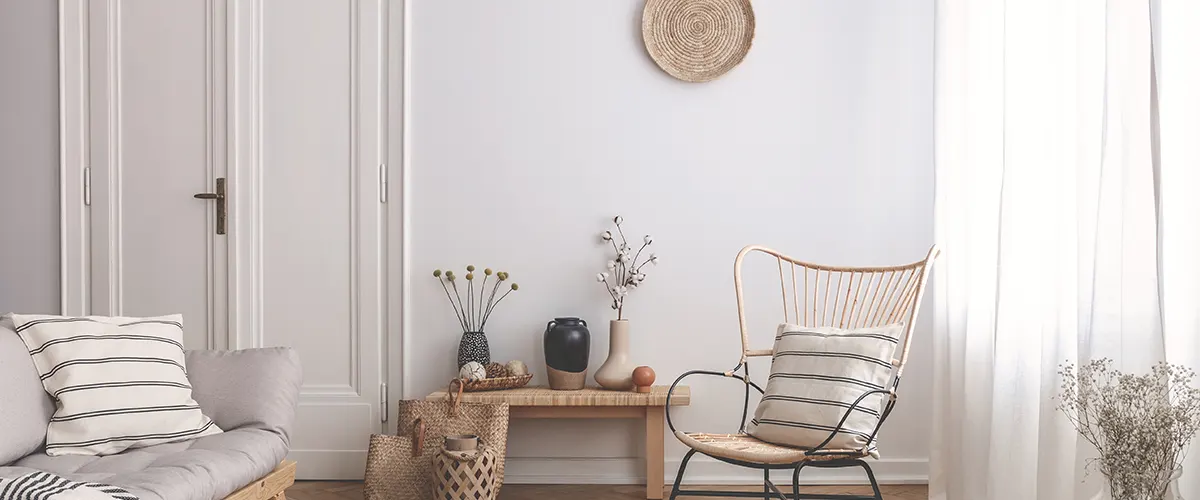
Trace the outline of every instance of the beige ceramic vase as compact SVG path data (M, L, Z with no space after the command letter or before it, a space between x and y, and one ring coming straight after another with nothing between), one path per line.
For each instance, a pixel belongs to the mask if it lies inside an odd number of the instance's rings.
M604 389L615 390L629 390L633 388L632 374L636 366L629 358L629 320L610 320L610 331L609 354L605 362L596 372L594 376L595 381Z

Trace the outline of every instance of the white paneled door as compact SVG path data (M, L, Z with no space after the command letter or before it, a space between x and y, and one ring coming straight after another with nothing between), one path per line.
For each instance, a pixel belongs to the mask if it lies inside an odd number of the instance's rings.
M386 3L382 0L66 0L60 13L63 45L64 194L79 193L79 202L64 202L64 306L68 313L137 315L184 314L186 344L193 349L292 346L299 351L305 371L291 457L299 462L299 476L314 479L361 479L369 435L380 431L387 416L384 401L388 289L386 149Z

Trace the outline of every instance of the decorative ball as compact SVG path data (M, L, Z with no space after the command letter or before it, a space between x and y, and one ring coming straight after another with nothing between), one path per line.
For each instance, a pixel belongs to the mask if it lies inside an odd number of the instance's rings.
M512 376L521 376L525 375L529 373L527 367L522 361L518 360L512 360L507 363L506 368L507 372Z
M471 361L463 365L459 370L459 378L464 380L471 381L481 380L487 377L487 371L483 365L475 361Z
M485 369L487 378L497 378L504 377L508 376L508 372L507 368L503 365L497 362L492 362L487 365Z
M653 369L647 366L640 366L635 368L632 375L634 385L640 387L647 387L653 385L656 378L656 375Z

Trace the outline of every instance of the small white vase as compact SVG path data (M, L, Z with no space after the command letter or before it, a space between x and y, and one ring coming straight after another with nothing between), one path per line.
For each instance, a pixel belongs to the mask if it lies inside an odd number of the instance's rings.
M594 376L595 381L603 388L611 390L629 390L633 388L632 373L636 367L629 359L629 320L610 320L609 353L608 357L601 367L597 370Z

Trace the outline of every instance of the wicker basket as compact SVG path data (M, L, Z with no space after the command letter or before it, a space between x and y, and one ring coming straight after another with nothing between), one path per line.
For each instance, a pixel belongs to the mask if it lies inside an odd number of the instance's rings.
M398 436L372 435L365 474L364 500L430 500L434 486L431 473L433 455L440 452L445 435L473 434L494 451L496 474L493 493L497 494L503 482L509 411L508 404L461 403L462 385L458 379L451 383L448 400L438 401L408 400L400 402L397 416Z
M490 378L471 381L467 381L464 385L464 392L473 392L512 389L522 387L528 384L533 378L532 374L504 377Z

